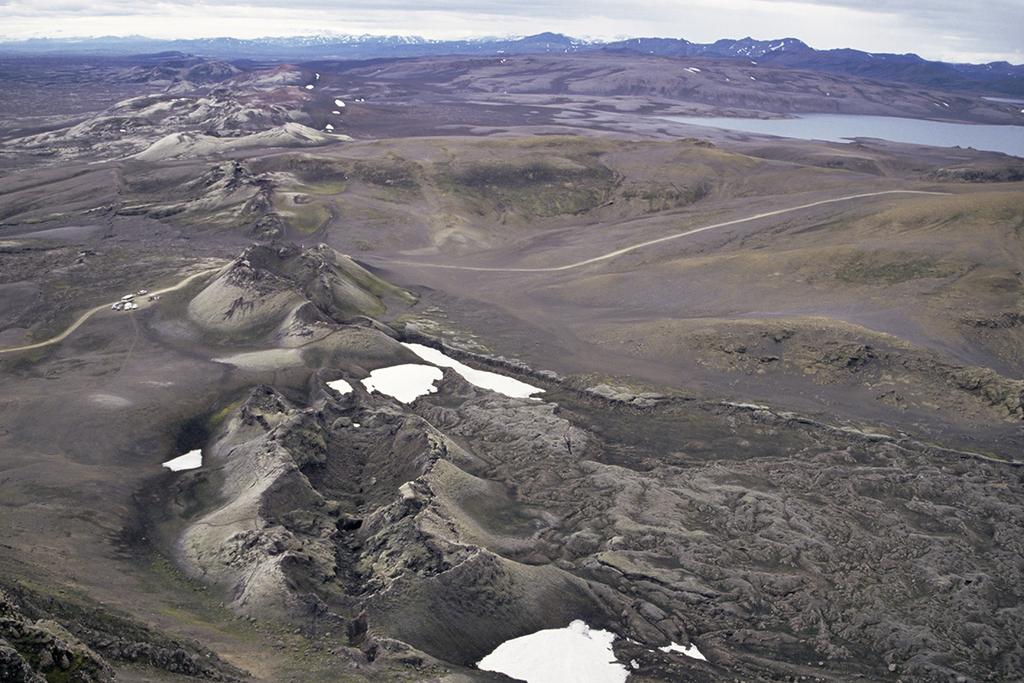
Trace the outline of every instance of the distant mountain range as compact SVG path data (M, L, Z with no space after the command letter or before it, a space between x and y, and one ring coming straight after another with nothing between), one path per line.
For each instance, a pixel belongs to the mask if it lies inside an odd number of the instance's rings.
M412 36L328 35L247 39L224 38L161 40L142 37L45 38L0 42L0 54L128 55L161 52L180 52L222 59L252 59L278 61L349 60L421 57L435 55L470 55L580 53L598 51L646 54L677 59L695 58L749 60L773 67L811 70L913 84L937 89L981 91L996 94L1024 96L1024 66L1001 62L982 64L961 64L926 60L915 54L871 53L853 49L816 50L794 37L774 40L726 39L704 44L671 38L634 38L611 42L589 41L554 33L545 33L519 38L483 38L463 40L435 40Z

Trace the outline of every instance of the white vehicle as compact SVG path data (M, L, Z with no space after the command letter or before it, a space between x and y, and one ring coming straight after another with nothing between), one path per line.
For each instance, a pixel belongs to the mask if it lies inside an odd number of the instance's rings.
M123 296L122 295L121 300L123 302L127 302L132 300L135 298L135 294L127 294Z

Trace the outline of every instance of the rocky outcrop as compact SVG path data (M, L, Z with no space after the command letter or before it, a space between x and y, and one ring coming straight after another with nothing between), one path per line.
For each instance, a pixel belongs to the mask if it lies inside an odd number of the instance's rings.
M175 185L171 192L162 180L152 181L145 176L137 177L131 173L122 178L121 204L115 209L119 215L143 215L158 219L170 219L182 224L195 225L208 229L212 227L235 228L251 226L261 220L269 221L277 214L273 211L272 196L273 185L265 174L254 174L241 162L236 160L217 163L191 181ZM268 226L252 228L253 232L264 234Z
M242 673L197 644L174 640L141 624L97 606L68 601L33 592L18 583L0 590L0 681L23 681L30 683L49 681L92 683L115 680L115 669L122 664L130 664L137 669L145 669L212 681L235 681L242 677Z
M23 615L10 597L0 592L0 680L13 682L38 683L44 680L58 680L70 683L106 683L114 680L114 673L108 663L56 621L43 619L32 621Z
M277 331L279 336L291 334L290 328L296 321L309 326L317 321L344 322L360 317L381 315L391 306L406 306L416 300L413 295L378 278L351 259L324 245L304 250L293 244L272 243L251 246L231 263L207 286L193 298L188 307L189 318L204 330L223 337L243 336L248 340Z
M1024 313L1014 311L1010 311L992 317L980 318L970 318L963 321L965 325L976 328L1003 330L1019 328L1024 326Z
M202 155L263 146L308 146L328 144L344 137L326 135L303 124L311 122L300 106L306 96L298 89L277 89L269 91L252 86L244 90L219 87L196 92L192 84L181 81L171 86L168 93L143 95L118 102L106 110L66 128L34 134L11 141L13 147L34 153L52 155L65 160L104 153L111 157L129 154L143 161L158 161L188 155ZM192 76L200 77L200 72L193 72Z
M436 392L408 406L362 390L356 369L343 373L355 390L341 397L314 380L305 399L263 387L253 392L209 449L210 463L225 475L216 506L190 522L178 548L189 571L228 590L234 608L246 614L275 614L305 629L328 623L348 648L360 648L371 670L392 652L389 666L469 666L504 640L581 618L622 635L618 645L655 680L884 679L894 673L909 681L1012 676L1024 654L998 607L1023 582L1016 539L1024 525L1019 486L1007 464L923 446L902 437L828 425L756 404L719 405L660 397L611 385L580 396L567 392L562 404L509 398L475 388L448 372ZM833 349L834 363L857 368L876 362L876 352L863 346ZM699 644L707 664L655 649L669 642ZM975 621L958 618L969 604Z
M21 654L13 647L3 639L0 639L0 680L10 683L46 683L45 677L35 672Z
M1024 419L1024 381L1003 375L992 369L959 364L943 354L856 326L794 319L785 325L766 323L723 324L714 329L705 329L689 333L685 340L700 365L709 368L753 375L795 376L820 385L848 386L855 390L869 389L878 400L899 408L907 407L950 410L961 415L1013 421ZM979 330L1000 330L1013 328L1017 323L1012 313L994 318L966 321L971 328Z
M323 133L300 123L289 122L267 129L242 135L225 136L215 133L176 132L164 136L131 157L136 160L146 162L158 162L182 158L207 157L219 157L235 152L271 147L288 148L317 147L348 139L344 136Z
M584 390L586 394L609 402L613 404L621 404L636 408L652 408L668 399L665 395L653 392L643 392L637 393L626 387L616 386L605 384L600 384Z
M1017 182L1024 180L1024 165L1016 164L1008 164L1000 167L978 168L940 168L926 174L927 179L939 182L990 183Z
M588 582L554 566L539 566L528 513L519 509L505 487L470 473L488 461L457 444L436 422L446 426L455 415L420 416L398 407L393 401L361 392L339 398L324 391L309 407L298 406L266 386L254 391L210 450L210 463L224 469L223 504L190 525L177 546L188 573L229 589L235 610L264 617L274 614L306 623L312 604L328 607L323 620L347 623L353 642L395 637L435 657L470 665L503 639L609 609ZM476 406L463 413L470 423L514 437L516 453L549 453L543 459L557 459L575 448L586 450L586 436L552 413L553 405L481 395L452 375L445 386ZM508 531L495 530L477 508L485 501L523 517Z
M326 501L307 484L299 468L307 462L325 457L325 444L314 427L303 424L311 418L269 388L256 388L231 422L228 433L211 448L210 460L225 467L225 481L222 492L228 503L210 513L188 529L178 544L187 569L194 575L232 589L234 607L243 613L284 614L301 609L296 595L288 589L286 566L298 562L321 578L332 573L331 548L320 532L331 528L330 518L323 515ZM304 511L287 521L275 514L274 500L282 494ZM288 529L294 525L304 532L296 535ZM284 440L296 445L295 449L285 446Z

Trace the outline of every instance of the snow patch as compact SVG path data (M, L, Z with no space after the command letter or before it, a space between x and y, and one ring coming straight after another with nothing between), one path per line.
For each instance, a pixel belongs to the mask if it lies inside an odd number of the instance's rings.
M667 653L680 653L687 657L703 661L707 661L705 656L700 652L696 645L691 643L689 647L680 645L672 641L669 645L657 648L662 652Z
M181 471L195 469L202 466L202 453L200 449L196 449L178 457L162 463L162 466L172 471Z
M339 379L331 382L327 382L327 386L341 395L345 395L350 393L354 390L350 383L343 379Z
M685 70L690 72L693 73L701 73L701 69L694 67L686 67Z
M467 381L477 387L490 390L514 398L528 398L537 393L543 393L544 390L504 375L488 371L479 370L466 365L450 357L438 350L424 345L411 343L402 344L422 359L437 366L451 368Z
M305 87L305 89L309 90L313 90L314 89L314 85L312 84L307 84Z
M371 372L369 377L361 380L368 392L376 391L392 397L403 403L411 403L421 396L431 393L436 393L437 389L432 383L442 378L443 374L439 367L417 364L404 364L375 370Z
M478 663L478 669L500 673L530 683L623 683L629 675L625 666L616 661L612 646L615 635L608 631L591 629L584 621L576 620L564 628L544 630L507 641Z

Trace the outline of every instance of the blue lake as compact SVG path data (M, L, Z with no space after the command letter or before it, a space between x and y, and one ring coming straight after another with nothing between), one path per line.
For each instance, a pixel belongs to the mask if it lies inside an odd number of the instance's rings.
M849 142L852 137L877 138L896 142L945 147L971 147L976 149L1001 152L1024 158L1024 126L968 124L882 116L831 114L806 114L797 118L785 119L758 119L727 117L705 117L677 116L660 118L680 123L784 137L841 142Z

